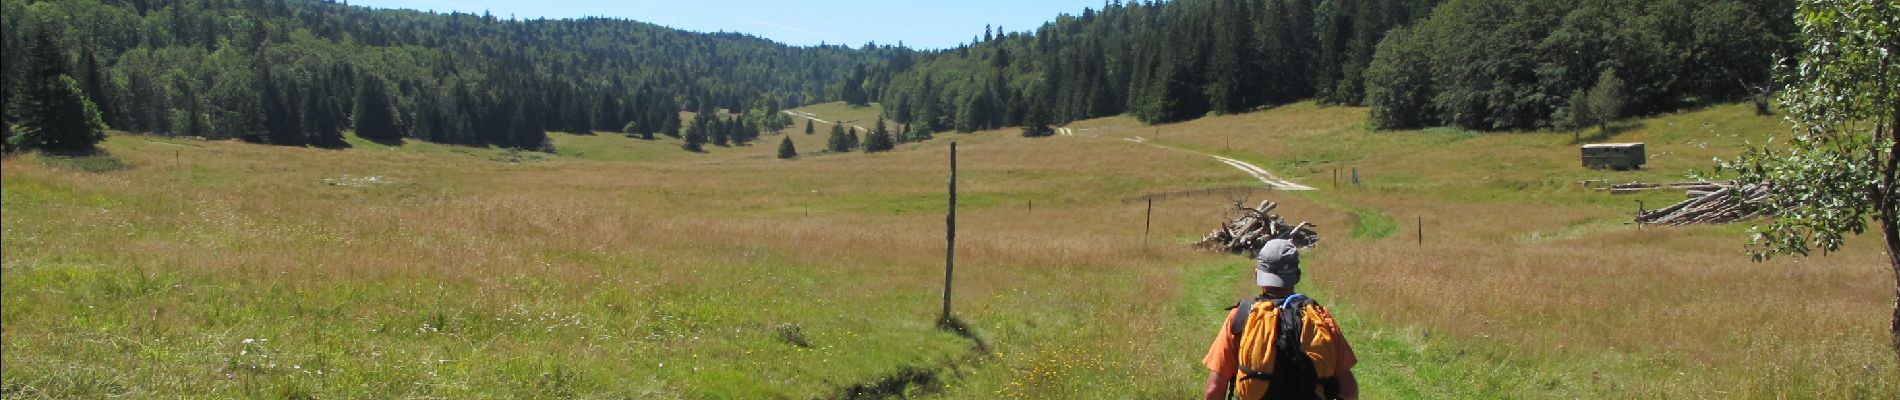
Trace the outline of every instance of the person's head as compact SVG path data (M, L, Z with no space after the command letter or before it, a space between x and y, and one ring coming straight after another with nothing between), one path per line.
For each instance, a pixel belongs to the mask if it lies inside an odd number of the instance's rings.
M1259 251L1256 264L1256 283L1266 292L1274 292L1278 291L1291 292L1300 279L1301 273L1299 262L1298 248L1290 240L1280 239L1274 239L1266 242Z

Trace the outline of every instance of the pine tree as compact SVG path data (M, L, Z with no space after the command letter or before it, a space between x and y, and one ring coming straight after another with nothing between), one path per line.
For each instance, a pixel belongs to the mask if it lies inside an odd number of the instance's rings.
M84 88L86 97L94 103L98 108L102 119L113 124L122 124L121 119L112 107L111 97L108 91L109 84L101 71L101 67L92 51L83 51L82 61L85 74Z
M701 124L696 118L695 124L686 129L681 147L686 150L692 152L704 152L703 145L707 139L705 124Z
M805 126L804 133L808 135L814 134L815 130L813 124L813 120L807 118L807 123Z
M784 137L782 140L778 150L778 159L790 159L794 158L798 155L793 142L790 139L790 137Z
M26 76L24 97L21 106L21 114L27 118L21 122L20 130L6 139L8 148L18 150L37 149L62 152L89 153L95 150L96 143L103 140L106 127L100 117L97 107L85 96L80 84L68 74L65 51L58 47L56 38L49 31L36 34L28 55L29 69Z
M83 96L83 91L77 81L66 75L58 75L51 84L35 84L47 87L30 90L27 97L29 117L16 137L10 140L9 147L17 149L37 149L60 152L89 153L95 150L96 143L103 140L105 127L94 104Z
M681 136L681 122L679 117L677 104L669 98L661 103L665 105L664 110L660 115L661 129L661 133L667 136L677 138Z
M566 96L567 100L562 107L561 120L563 131L567 133L583 135L592 134L592 117L589 108L585 102L584 96L572 93L570 88L570 93Z
M834 124L827 141L827 150L831 152L850 152L852 147L850 140L846 135L844 128L841 124Z
M282 142L273 142L273 144L292 146L314 145L321 146L336 146L342 143L337 106L324 94L330 83L320 78L312 83L304 92L305 96L302 103L303 121L300 125L305 130L298 135L287 138Z
M397 123L386 85L381 79L374 77L365 77L361 82L353 114L356 134L365 139L385 144L396 145L402 142L403 137Z
M864 144L865 153L886 151L894 149L895 141L883 118L880 116L876 123L874 130L868 134Z
M865 66L862 64L857 64L853 69L850 75L842 84L841 96L843 101L849 105L854 106L864 106L868 105L868 97L863 88L867 73Z
M638 138L650 141L655 139L655 136L653 132L649 130L642 130L639 123L636 121L630 121L622 128L622 132L629 138Z
M1050 127L1046 103L1039 98L1032 98L1029 106L1024 118L1022 132L1023 137L1045 137L1054 135L1054 130Z
M730 124L715 118L708 129L711 143L715 145L724 147L729 145Z

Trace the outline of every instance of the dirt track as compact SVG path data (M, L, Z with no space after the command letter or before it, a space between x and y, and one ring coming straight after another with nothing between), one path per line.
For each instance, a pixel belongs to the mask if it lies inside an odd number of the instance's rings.
M1207 156L1236 168L1254 177L1269 187L1278 190L1298 191L1317 190L1316 188L1292 182L1279 177L1262 168L1247 162L1225 157L1167 146L1148 142L1145 138L1138 137L1126 139L1131 142L1140 143Z

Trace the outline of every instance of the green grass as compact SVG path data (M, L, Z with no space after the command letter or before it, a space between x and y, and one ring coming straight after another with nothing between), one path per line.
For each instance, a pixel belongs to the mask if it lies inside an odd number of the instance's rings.
M329 151L115 134L104 146L128 168L88 172L28 156L6 159L0 189L0 326L4 326L0 398L651 398L834 397L847 387L900 380L929 381L898 391L954 398L1178 398L1196 395L1207 373L1198 363L1230 302L1249 293L1249 260L1185 248L1229 215L1226 195L1188 196L1155 201L1152 242L1143 239L1145 203L1123 203L1143 195L1252 184L1253 179L1201 155L1120 140L1140 135L1170 146L1245 159L1322 191L1254 194L1281 203L1280 215L1319 224L1326 241L1307 254L1307 291L1335 311L1358 353L1366 398L1884 398L1900 390L1883 330L1891 288L1867 237L1831 257L1752 264L1739 251L1744 227L1644 228L1624 225L1639 199L1652 209L1682 197L1678 192L1615 197L1583 187L1579 179L1672 181L1783 127L1736 104L1641 120L1612 140L1647 141L1653 158L1645 171L1609 172L1580 169L1568 133L1375 132L1364 129L1362 109L1305 104L1150 128L1120 117L1075 122L1080 136L1027 139L1006 130L940 136L886 153L815 154L826 136L787 129L806 157L777 161L771 144L681 152L675 140L553 133L554 154L412 143L393 148L351 138L352 148ZM960 148L956 313L988 347L979 355L972 341L934 328L941 291L946 151L951 140ZM874 118L878 111L832 103L799 109L829 120ZM1333 169L1362 171L1360 188L1331 188ZM1428 229L1424 246L1410 238L1420 216Z

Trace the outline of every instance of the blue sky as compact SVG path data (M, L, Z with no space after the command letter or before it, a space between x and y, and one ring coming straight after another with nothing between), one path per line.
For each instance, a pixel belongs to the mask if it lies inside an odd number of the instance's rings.
M1017 32L1030 31L1061 14L1079 15L1085 7L1101 9L1103 0L960 0L938 1L881 1L877 0L781 1L743 0L733 1L653 0L595 1L572 0L351 0L349 4L373 7L480 13L486 10L501 18L565 18L600 16L630 19L695 31L742 32L793 45L846 44L855 47L871 41L886 45L901 42L913 48L933 49L950 48L981 35L986 23Z

